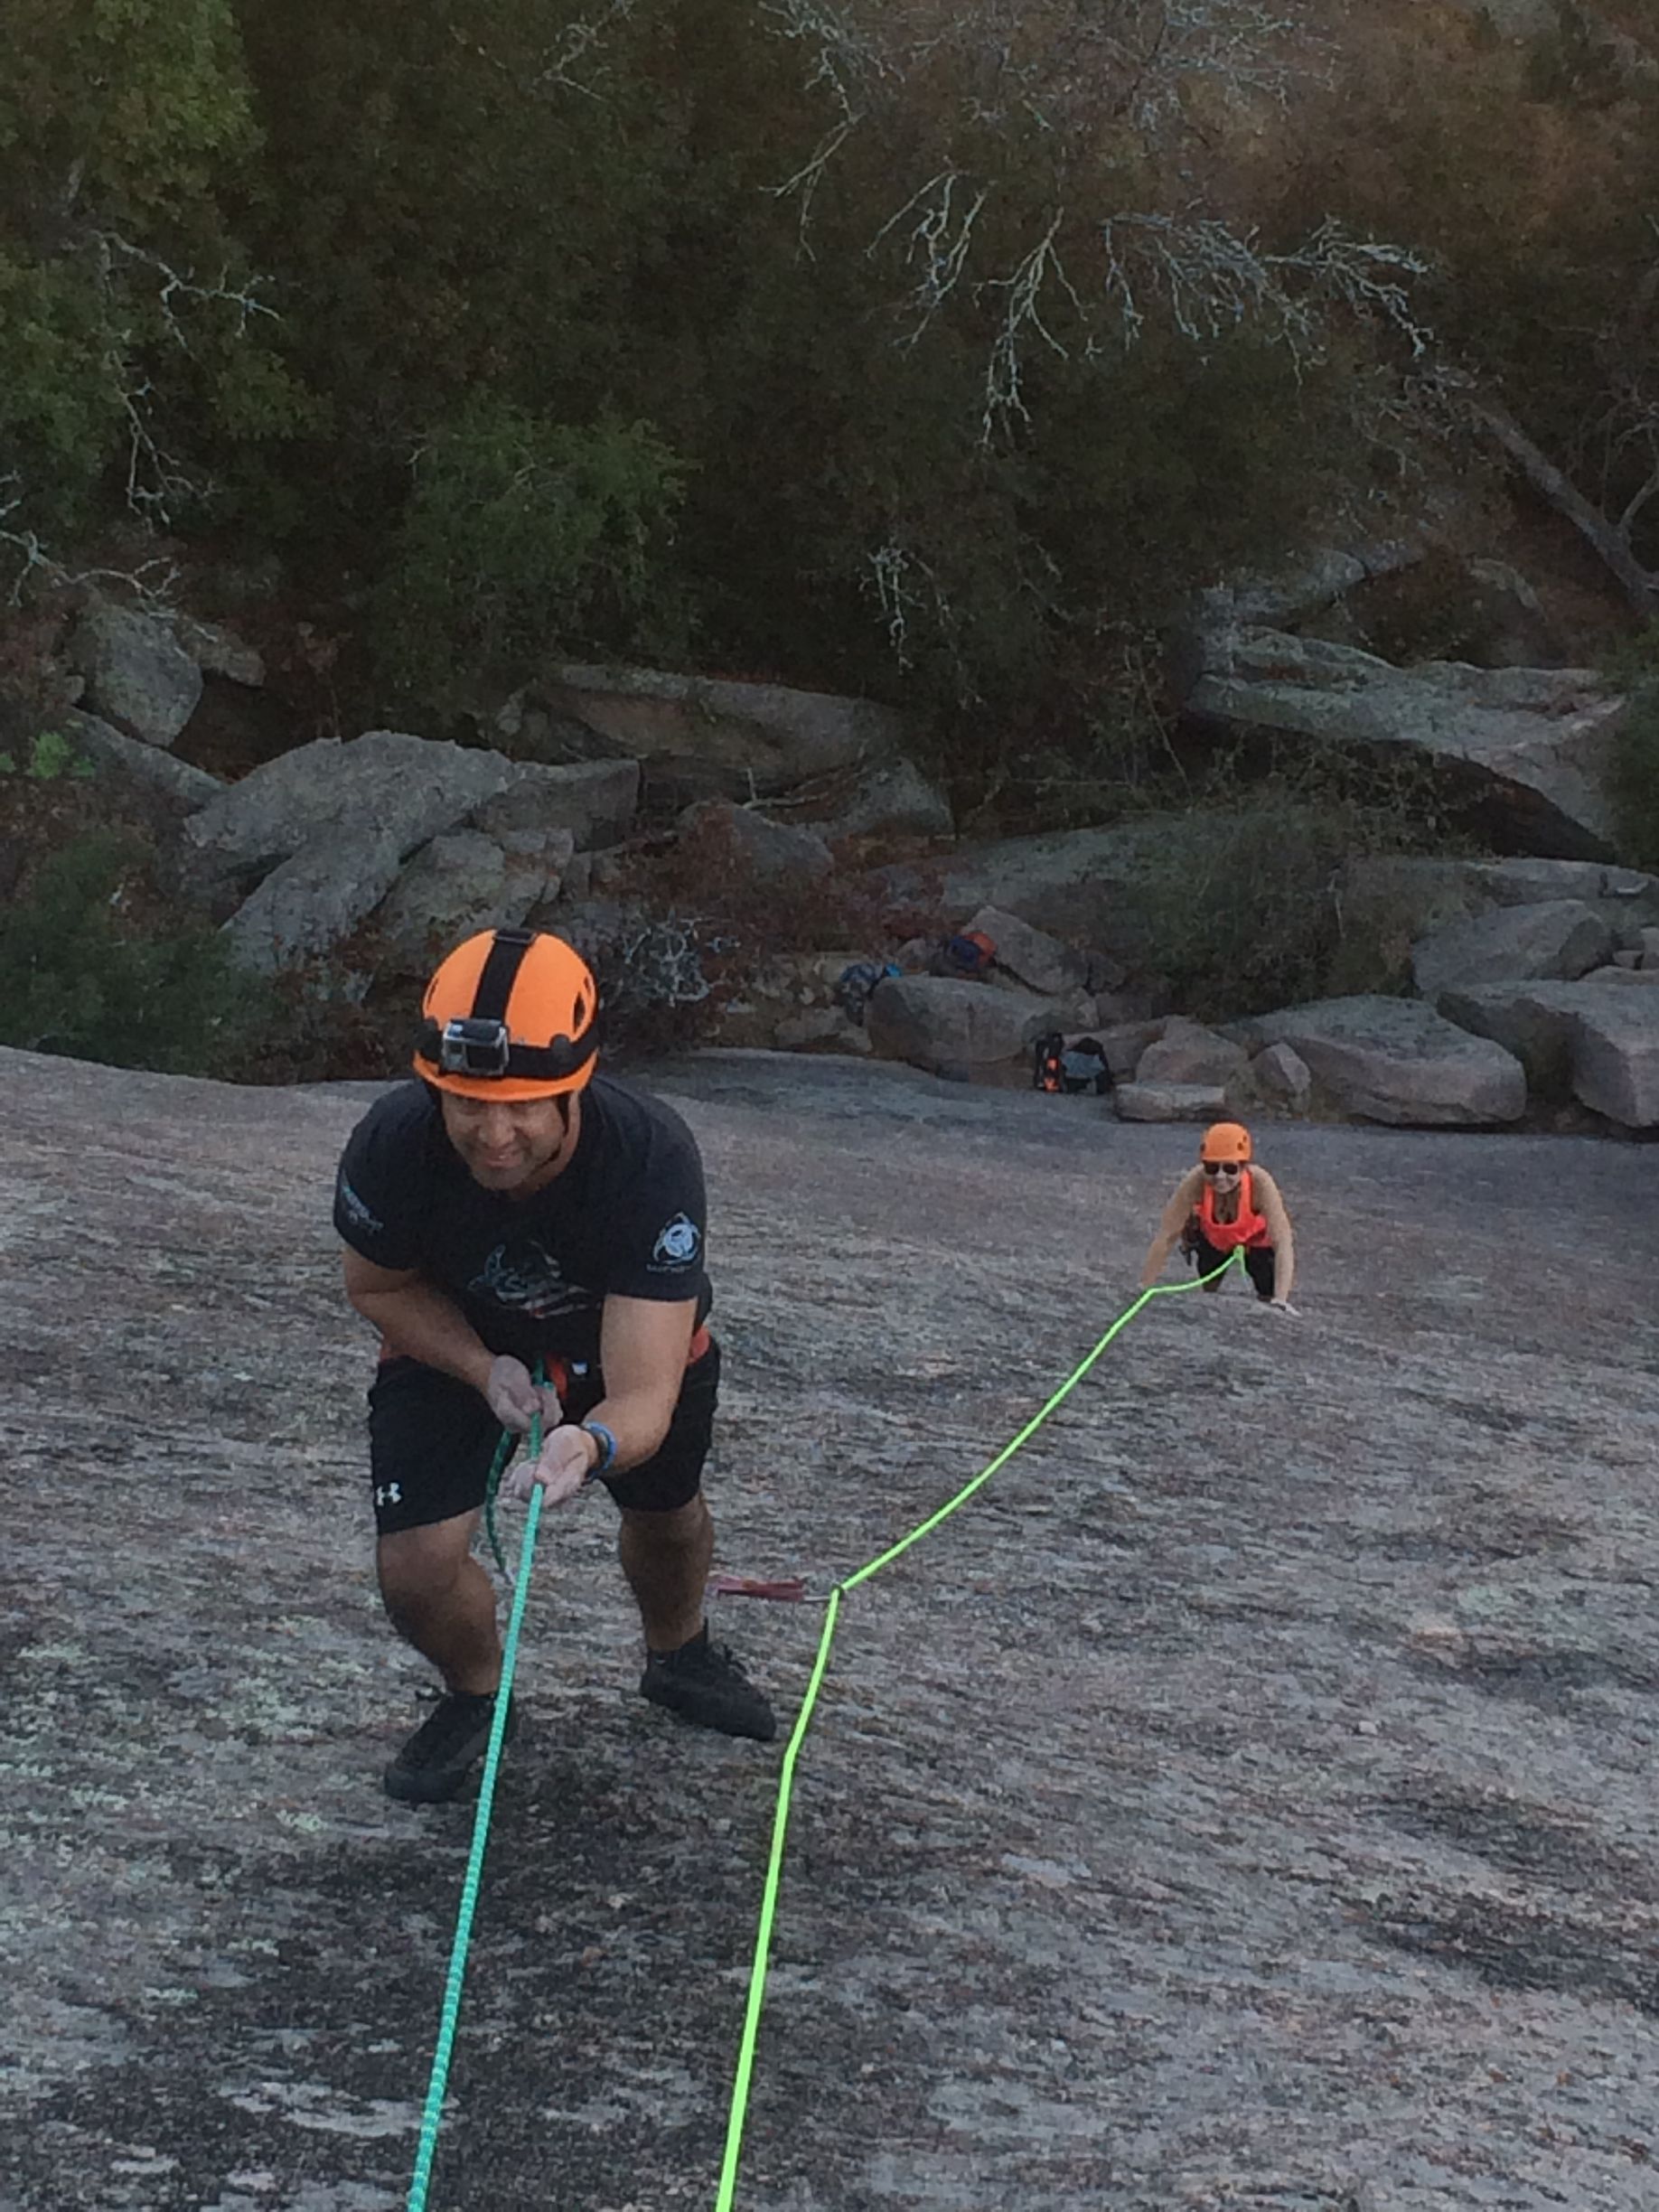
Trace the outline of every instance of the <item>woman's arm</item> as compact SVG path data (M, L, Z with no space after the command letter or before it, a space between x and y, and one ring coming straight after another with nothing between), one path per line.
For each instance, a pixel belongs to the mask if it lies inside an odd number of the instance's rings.
M1140 1287L1148 1289L1157 1283L1171 1250L1180 1236L1194 1206L1204 1179L1202 1168L1194 1168L1185 1176L1163 1210L1158 1228L1148 1251L1141 1273Z
M1273 1304L1289 1304L1295 1276L1294 1236L1287 1209L1273 1177L1263 1169L1252 1169L1252 1188L1258 1206L1266 1221L1275 1259Z

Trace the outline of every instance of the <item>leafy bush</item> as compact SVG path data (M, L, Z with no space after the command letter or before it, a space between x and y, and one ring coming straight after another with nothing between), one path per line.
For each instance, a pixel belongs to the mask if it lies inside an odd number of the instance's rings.
M211 1075L230 1073L267 1011L263 990L235 967L218 933L205 925L146 935L122 922L122 898L142 859L138 848L115 832L85 833L42 862L29 894L0 914L0 1045L173 1073Z
M1467 851L1472 847L1440 811L1431 773L1407 763L1368 764L1333 761L1277 769L1263 781L1244 787L1230 764L1213 776L1192 815L1175 819L1161 843L1160 864L1139 887L1138 903L1151 956L1181 1008L1208 1020L1234 1017L1330 994L1406 989L1399 948L1345 935L1338 895L1339 871L1347 858L1362 854Z
M659 570L682 489L681 467L647 424L609 420L584 428L547 422L498 398L481 395L429 443L418 459L414 487L379 595L380 645L389 675L399 687L442 695L452 671L534 662L554 651L603 641L621 646L639 628L663 586Z

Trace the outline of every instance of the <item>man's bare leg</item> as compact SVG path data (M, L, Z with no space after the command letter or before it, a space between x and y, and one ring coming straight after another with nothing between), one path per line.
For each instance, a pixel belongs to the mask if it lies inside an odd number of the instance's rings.
M491 1694L501 1685L501 1654L494 1592L487 1572L471 1554L470 1543L480 1516L476 1511L439 1523L383 1535L377 1545L377 1565L383 1604L396 1631L437 1668L450 1691L474 1695Z
M666 1512L623 1511L619 1542L621 1564L639 1607L648 1650L661 1653L679 1650L697 1636L704 1623L706 1587L714 1551L714 1528L708 1509L700 1494L683 1506Z

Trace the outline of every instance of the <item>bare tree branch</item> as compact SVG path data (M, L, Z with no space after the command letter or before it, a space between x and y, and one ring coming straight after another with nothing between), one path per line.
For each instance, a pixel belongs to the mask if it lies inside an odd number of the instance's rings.
M1624 525L1611 523L1544 454L1502 406L1470 397L1465 401L1470 416L1514 461L1534 489L1573 525L1623 587L1628 603L1638 614L1648 618L1659 612L1659 573L1646 568L1635 555ZM1659 490L1658 474L1653 489Z

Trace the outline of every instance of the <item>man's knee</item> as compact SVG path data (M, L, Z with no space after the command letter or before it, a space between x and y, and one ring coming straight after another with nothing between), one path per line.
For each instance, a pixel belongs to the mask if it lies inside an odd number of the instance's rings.
M473 1515L457 1520L384 1534L377 1545L376 1565L382 1601L393 1622L416 1618L443 1607L453 1596L469 1561Z
M712 1530L711 1515L700 1492L682 1506L657 1512L624 1509L622 1515L623 1531L629 1542L657 1557L665 1559L693 1554L708 1541Z

